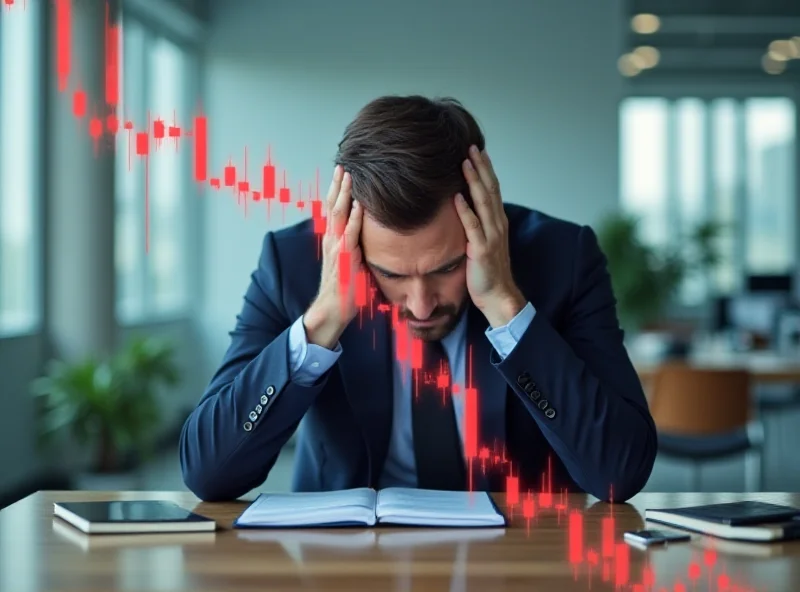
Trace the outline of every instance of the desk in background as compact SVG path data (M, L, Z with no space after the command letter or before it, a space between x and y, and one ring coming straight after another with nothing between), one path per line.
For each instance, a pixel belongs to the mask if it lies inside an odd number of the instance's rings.
M686 360L687 365L699 368L722 369L747 369L751 374L753 381L759 384L772 384L791 383L800 384L800 358L783 356L772 352L734 352L698 352L689 355ZM659 367L659 362L641 360L633 356L633 363L642 381L648 381L653 378Z
M569 510L543 507L534 499L532 521L522 517L522 508L516 504L510 528L481 530L393 528L271 531L231 530L231 523L244 507L244 503L203 504L189 493L128 492L122 493L39 492L0 511L0 591L79 590L90 592L97 590L320 590L488 590L629 591L674 590L678 581L688 590L718 590L718 575L728 578L729 590L800 590L800 541L770 544L742 544L696 536L692 542L643 552L622 542L624 530L642 528L644 508L745 500L742 494L641 494L626 504L613 506L613 524L609 518L612 507L584 495L554 496L553 506L561 504L580 511L581 518L570 518ZM221 531L188 535L83 535L51 515L54 500L97 500L101 499L167 499L217 520ZM800 494L753 494L746 498L800 506ZM499 494L495 500L508 512L505 496ZM646 588L633 587L644 580L654 584ZM617 587L618 576L627 583Z

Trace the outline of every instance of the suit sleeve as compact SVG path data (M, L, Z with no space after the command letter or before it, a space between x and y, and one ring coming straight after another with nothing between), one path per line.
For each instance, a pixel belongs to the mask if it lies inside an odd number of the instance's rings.
M253 273L234 327L230 334L231 341L222 361L195 409L190 413L183 426L179 443L179 454L184 483L196 495L207 502L235 499L261 485L266 479L282 448L295 431L302 418L326 383L329 372L318 366L310 372L314 360L319 360L320 352L308 349L304 332L298 336L297 319L288 319L281 298L283 291L280 266L272 234L267 233L257 269ZM324 360L328 369L334 360Z
M640 381L623 344L623 334L616 315L616 304L604 256L591 229L584 226L579 233L571 299L562 328L558 332L543 314L536 314L515 346L505 358L493 352L492 361L521 399L577 484L587 492L602 500L625 501L640 491L649 479L657 452L657 436Z

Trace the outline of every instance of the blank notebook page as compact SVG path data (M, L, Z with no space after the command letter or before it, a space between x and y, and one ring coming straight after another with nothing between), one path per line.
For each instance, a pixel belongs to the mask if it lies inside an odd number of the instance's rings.
M488 495L484 492L440 491L404 488L389 488L378 491L377 512L379 520L401 524L413 524L422 523L430 525L451 526L468 526L505 525L505 519L498 512Z
M356 488L347 490L324 492L263 493L243 513L238 522L243 525L267 524L272 525L310 525L322 523L346 522L356 520L372 525L375 521L374 513L375 491L368 488Z

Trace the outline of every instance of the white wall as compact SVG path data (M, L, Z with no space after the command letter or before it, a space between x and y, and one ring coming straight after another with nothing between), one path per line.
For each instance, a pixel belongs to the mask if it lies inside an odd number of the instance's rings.
M44 468L37 455L34 407L29 388L30 383L41 371L41 362L44 358L46 345L41 335L28 335L16 337L0 339L0 372L2 376L0 387L0 498L11 488L26 486Z
M312 180L319 166L323 187L327 187L333 158L344 128L363 104L382 94L452 95L463 101L481 123L507 199L584 223L593 223L616 204L618 190L617 107L622 88L615 66L621 44L621 2L542 0L456 1L407 0L403 2L292 0L212 3L212 25L207 46L205 108L208 114L211 174L220 175L229 158L241 167L246 146L250 174L262 163L269 143L278 166L288 168L290 186L295 191L298 180ZM213 366L223 354L250 275L256 263L264 232L282 225L279 213L268 224L262 208L245 216L230 193L206 193L206 326ZM286 217L287 224L301 219L295 215Z

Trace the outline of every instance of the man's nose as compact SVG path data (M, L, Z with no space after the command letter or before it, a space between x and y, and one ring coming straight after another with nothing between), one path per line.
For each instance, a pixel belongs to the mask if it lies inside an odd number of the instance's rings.
M427 320L436 307L436 301L433 291L427 286L425 281L420 279L413 280L406 298L406 306L410 313L418 320Z

